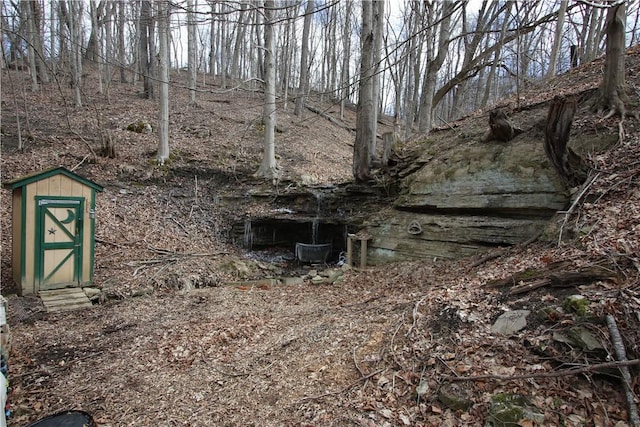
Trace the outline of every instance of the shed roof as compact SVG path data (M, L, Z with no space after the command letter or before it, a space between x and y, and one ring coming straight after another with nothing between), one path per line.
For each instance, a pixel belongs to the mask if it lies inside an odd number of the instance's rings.
M64 175L71 179L79 182L84 185L92 188L97 191L103 191L103 187L81 176L74 173L63 167L55 167L43 171L34 173L2 183L3 187L13 190L17 188L22 187L34 182L60 174Z

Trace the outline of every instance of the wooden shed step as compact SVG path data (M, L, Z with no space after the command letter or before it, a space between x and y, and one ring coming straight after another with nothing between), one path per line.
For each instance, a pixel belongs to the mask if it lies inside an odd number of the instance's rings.
M47 291L40 291L39 295L42 300L45 307L48 312L53 312L73 310L90 307L93 305L81 288L66 288Z

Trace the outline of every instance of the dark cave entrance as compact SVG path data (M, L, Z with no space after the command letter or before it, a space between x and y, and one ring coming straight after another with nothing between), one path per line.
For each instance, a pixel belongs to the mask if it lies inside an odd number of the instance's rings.
M353 232L347 224L333 220L328 220L320 218L257 218L244 220L244 223L236 223L233 227L233 238L235 243L251 251L273 250L282 253L291 260L296 260L295 252L297 243L312 244L312 245L331 244L331 248L326 263L337 263L341 253L346 251L347 234Z

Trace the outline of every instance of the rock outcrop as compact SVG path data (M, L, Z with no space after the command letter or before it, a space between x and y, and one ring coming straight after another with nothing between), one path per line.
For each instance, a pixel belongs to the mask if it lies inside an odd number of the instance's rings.
M373 235L369 252L369 261L374 263L423 258L451 258L472 255L492 247L516 244L527 240L544 229L555 212L568 208L569 193L546 157L543 147L543 139L536 131L520 135L510 142L483 142L481 134L469 136L458 130L449 130L427 140L421 155L412 166L415 171L403 179L400 193L392 207L372 216L367 224L367 231Z

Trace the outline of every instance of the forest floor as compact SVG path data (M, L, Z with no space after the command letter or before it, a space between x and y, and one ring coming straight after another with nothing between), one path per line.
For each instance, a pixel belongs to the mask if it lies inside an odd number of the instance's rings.
M156 121L157 104L140 98L139 87L113 82L107 95L96 93L97 81L88 80L84 88L85 108L73 108L66 81L30 93L27 74L2 70L2 181L62 165L105 187L97 197L95 285L103 291L100 303L81 311L46 313L37 297L18 297L11 276L11 205L9 192L3 190L0 217L2 237L2 295L8 299L12 344L9 364L11 425L23 425L64 409L80 409L90 412L101 426L246 426L396 426L484 425L499 393L513 393L527 397L528 413L519 415L520 425L627 425L629 409L618 371L605 364L616 359L604 315L614 315L633 364L640 356L640 125L630 118L619 128L619 117L602 122L592 114L575 117L572 139L595 129L620 134L619 142L609 150L589 157L597 171L569 215L558 215L558 223L572 239L496 249L493 257L400 263L345 271L341 281L331 284L232 286L229 281L270 277L274 266L229 243L230 222L245 213L218 202L221 192L244 192L275 185L253 178L261 158L261 93L248 89L223 90L202 76L197 106L189 106L188 92L180 85L171 86L171 160L166 166L155 166L156 136L127 130L130 124ZM277 185L340 183L350 180L355 121L353 108L340 119L338 106L316 98L310 101L331 120L307 110L303 119L292 116L292 105L279 104L276 150L284 178ZM513 111L547 110L547 102L556 94L581 94L598 86L601 62L587 65L523 95L522 102L502 101ZM557 287L550 282L528 292L510 292L510 284L532 283L514 273L530 271L552 274L557 265L570 265L573 271L588 271L598 265L609 278ZM525 328L504 337L490 330L498 316L516 308L534 312ZM601 344L585 351L561 340L562 332L575 325L582 326ZM628 55L627 68L631 87L640 87L638 49ZM562 302L575 293L590 301L584 312L575 313ZM103 134L115 141L116 159L97 156ZM640 387L636 366L631 367L636 404ZM486 114L481 111L466 119L485 127ZM445 396L453 393L467 403L457 409ZM25 149L17 150L19 116ZM250 266L247 272L228 267L240 263ZM490 285L501 278L508 281L500 288Z

